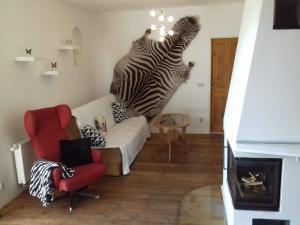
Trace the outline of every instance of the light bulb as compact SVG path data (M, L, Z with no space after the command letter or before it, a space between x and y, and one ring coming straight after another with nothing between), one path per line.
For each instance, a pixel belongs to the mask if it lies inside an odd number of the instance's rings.
M156 30L156 25L154 24L152 25L151 26L151 30L154 30L152 31Z
M159 21L162 22L166 19L165 18L163 15L160 15L158 18Z
M155 17L156 15L156 14L155 10L151 10L150 12L150 16Z
M170 17L167 17L168 22L173 22L174 21L174 17L172 16L168 16Z
M174 35L174 31L173 30L169 30L168 33L171 37L172 36Z
M160 30L160 34L161 36L165 36L165 30Z
M162 36L160 36L159 39L159 41L163 42L165 38Z

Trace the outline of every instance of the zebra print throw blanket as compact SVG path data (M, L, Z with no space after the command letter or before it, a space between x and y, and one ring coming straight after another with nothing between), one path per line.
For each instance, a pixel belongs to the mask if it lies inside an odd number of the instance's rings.
M124 102L132 115L144 115L149 120L161 112L164 107L180 85L188 80L191 69L195 63L189 62L187 66L182 59L182 55L184 51L199 32L200 26L197 17L184 17L175 23L172 29L175 32L173 36L167 35L163 42L147 39L152 30L147 29L144 35L133 43L129 53L118 61L114 69L114 74L110 89L110 92L116 96L118 100Z
M62 169L62 178L69 178L73 176L74 172L74 170L65 166L64 164L48 161L43 160L39 160L35 162L34 162L33 166L31 170L31 176L29 190L30 195L31 195L40 199L44 207L46 207L50 202L54 201L54 191L52 181L52 173L53 169L58 168L58 167Z

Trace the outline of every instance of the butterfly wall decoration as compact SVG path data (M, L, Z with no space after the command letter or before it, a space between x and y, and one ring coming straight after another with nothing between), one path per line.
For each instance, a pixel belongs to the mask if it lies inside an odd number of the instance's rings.
M52 69L56 69L57 67L57 62L51 62L50 64Z
M72 39L66 39L65 42L67 45L71 45L72 43Z
M31 55L32 53L32 49L25 49L26 53L26 55Z

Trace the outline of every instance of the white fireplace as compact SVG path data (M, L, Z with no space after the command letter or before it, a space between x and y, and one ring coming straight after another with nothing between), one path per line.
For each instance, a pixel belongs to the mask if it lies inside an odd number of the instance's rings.
M226 108L224 119L224 129L225 137L223 181L222 190L228 225L300 225L300 99L300 30L273 30L274 0L246 0L237 50ZM256 160L261 164L252 167L250 162L249 172L257 170L261 167L263 161L268 161L280 162L280 173L276 173L279 180L278 194L273 195L278 198L278 207L257 207L245 206L239 207L233 199L232 190L228 181L227 155L229 146L228 142L232 151L233 156L238 162ZM267 171L267 176L276 176ZM270 201L270 194L264 201ZM274 189L269 194L273 193Z
M300 172L300 145L272 144L238 144L238 149L233 150L234 156L236 157L251 158L275 158L282 159L281 181L280 186L280 198L278 211L276 210L251 210L235 209L228 183L227 175L227 159L224 167L222 191L228 225L253 225L253 219L260 219L273 220L286 221L290 222L282 225L300 225L300 215L299 211L300 207L300 180L299 176ZM227 155L227 145L225 148L225 158ZM298 151L298 155L293 153ZM275 151L277 155L273 155Z

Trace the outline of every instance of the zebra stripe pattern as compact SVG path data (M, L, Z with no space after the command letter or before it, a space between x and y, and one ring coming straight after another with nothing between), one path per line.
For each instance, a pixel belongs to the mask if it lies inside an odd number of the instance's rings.
M141 38L134 42L129 53L118 62L115 68L113 81L111 85L111 93L115 94L118 99L126 103L128 108L133 115L144 115L149 120L161 112L161 111L180 85L188 79L191 69L195 65L191 61L187 66L182 59L182 53L196 36L200 30L200 26L196 17L183 17L173 27L174 32L173 36L168 35L163 43L147 38L150 33L148 29Z
M152 31L148 28L142 37L132 43L132 47L130 51L127 55L120 59L115 67L113 81L111 85L110 91L118 97L118 99L124 102L129 106L131 102L135 97L143 86L147 77L154 68L162 61L164 57L178 38L178 34L174 34L173 36L168 36L163 43L148 39L148 37Z
M54 201L54 191L52 181L52 171L56 168L61 168L62 170L62 178L69 178L73 176L74 172L74 170L65 166L64 164L48 161L43 160L39 160L35 162L34 162L33 166L31 170L31 176L29 190L30 195L31 195L40 199L44 207L47 207L50 202Z
M153 72L150 77L147 81L144 89L136 99L133 103L136 114L141 115L145 115L149 119L157 115L166 104L175 92L180 85L188 79L191 69L195 65L192 61L187 65L183 62L182 57L183 52L199 32L200 27L196 25L192 26L182 34L181 38L173 47Z

